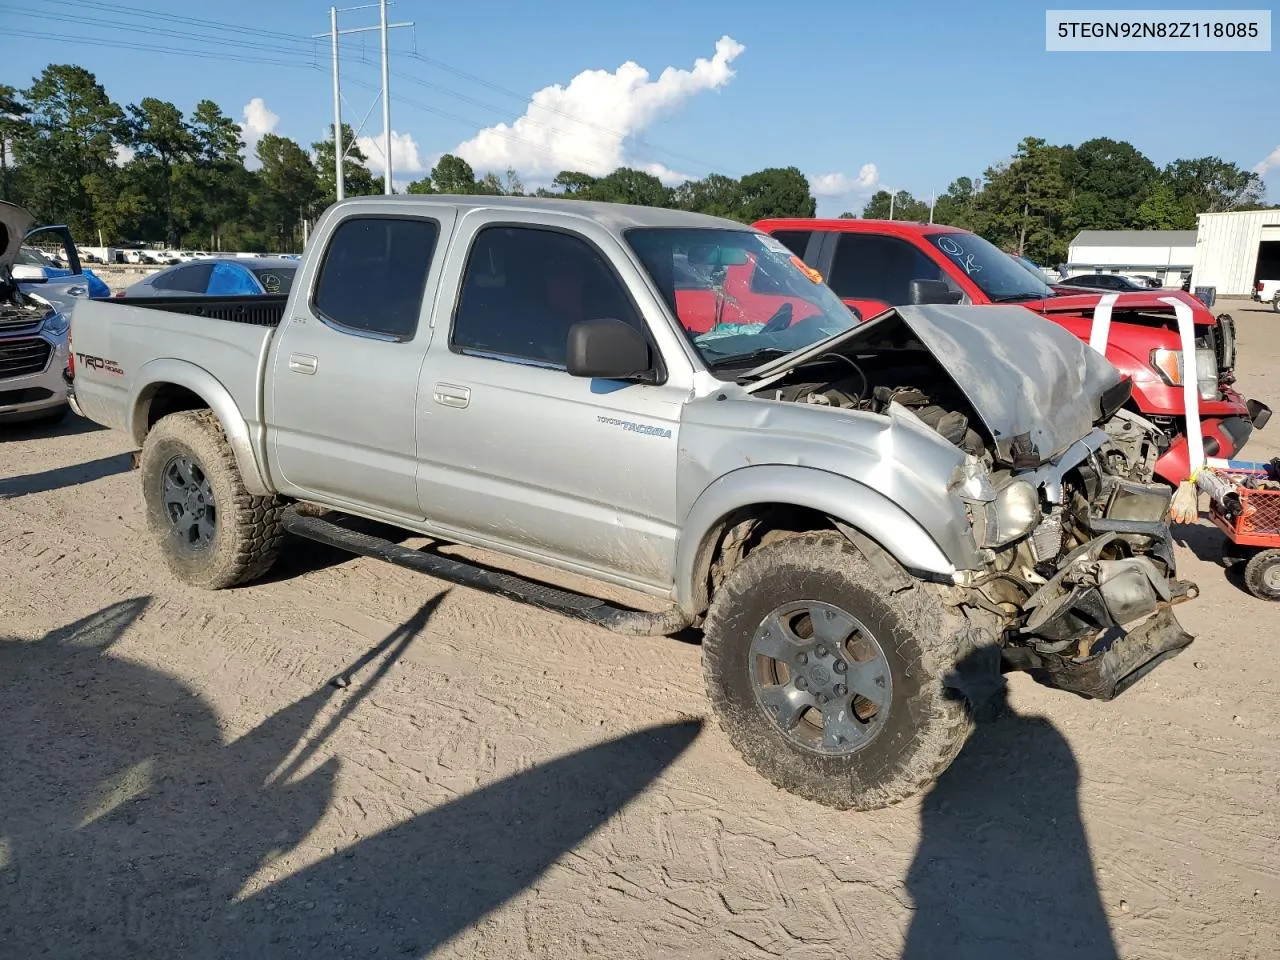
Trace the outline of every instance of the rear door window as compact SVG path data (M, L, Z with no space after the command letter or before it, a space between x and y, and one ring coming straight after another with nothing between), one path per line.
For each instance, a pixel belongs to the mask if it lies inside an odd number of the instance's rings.
M431 219L372 216L355 216L342 221L332 235L322 263L313 298L313 309L322 320L353 333L367 333L400 340L410 340L416 331L426 285L440 229L438 223Z

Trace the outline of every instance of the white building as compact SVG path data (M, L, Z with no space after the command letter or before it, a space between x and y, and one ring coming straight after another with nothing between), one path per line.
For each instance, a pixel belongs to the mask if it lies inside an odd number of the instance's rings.
M1186 276L1192 273L1197 254L1197 231L1124 230L1110 231L1086 230L1080 232L1070 243L1066 267L1069 276L1085 273L1104 273L1152 277L1168 286L1180 286Z
M1199 214L1193 286L1215 286L1217 296L1244 296L1249 294L1258 280L1280 279L1280 209L1258 211Z

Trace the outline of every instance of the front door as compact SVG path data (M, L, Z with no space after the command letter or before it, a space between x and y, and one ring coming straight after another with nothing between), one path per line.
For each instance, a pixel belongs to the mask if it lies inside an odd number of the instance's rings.
M689 390L672 383L660 385L576 378L564 369L568 327L580 320L610 318L630 323L649 334L640 311L602 247L578 233L529 224L491 223L458 240L470 244L456 308L441 327L424 369L420 395L420 493L423 511L431 518L482 539L654 585L670 584L676 541L676 473L680 410Z
M305 266L306 276L297 278L311 296L296 296L274 339L267 383L266 410L272 463L282 491L331 502L363 504L408 518L420 519L416 482L416 406L419 377L431 330L428 317L439 271L432 268L455 216L449 209L433 209L430 216L352 215L336 224L319 264Z

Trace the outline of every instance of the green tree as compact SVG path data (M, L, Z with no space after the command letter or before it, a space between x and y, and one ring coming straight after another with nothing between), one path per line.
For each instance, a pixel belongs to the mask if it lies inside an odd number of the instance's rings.
M382 193L382 185L375 181L372 173L367 166L367 157L356 141L354 130L348 124L342 123L342 130L344 149L343 172L345 196L370 196ZM315 157L315 164L323 191L321 202L326 207L336 201L335 176L335 144L332 123L324 140L311 144Z
M672 191L672 205L680 209L716 216L738 219L743 218L743 199L740 181L720 174L712 174L700 180L685 181Z
M1165 167L1161 174L1161 181L1167 185L1174 196L1178 211L1176 229L1196 229L1197 215L1201 213L1265 208L1262 200L1266 188L1259 175L1241 168L1218 157L1203 157L1186 160L1176 160Z
M436 193L430 175L428 175L420 179L412 182L407 186L406 191L409 194L416 194L421 195L432 194Z
M929 212L928 204L917 199L905 190L899 191L892 195L887 190L881 190L874 193L864 208L862 216L867 219L889 219L911 221L920 221L927 220Z
M1117 230L1136 226L1138 209L1151 191L1159 175L1155 164L1128 142L1096 137L1079 145L1064 168L1070 203L1065 225L1070 235L1082 229Z
M589 194L597 181L596 177L577 171L562 171L553 178L552 185L560 196L581 198ZM547 195L556 195L551 192Z
M839 215L838 219L858 219L858 215L850 211L844 211Z
M127 134L130 144L136 151L135 161L153 173L166 244L177 247L181 241L181 229L175 218L175 167L194 160L200 145L180 110L172 103L149 97L128 108Z
M478 187L474 171L470 164L460 157L446 153L440 159L430 173L430 179L435 192L442 194L457 195L468 195L477 193Z
M79 66L50 64L21 95L28 110L26 126L17 132L14 142L14 159L24 167L24 201L38 221L67 223L77 236L95 234L95 211L86 184L86 177L110 173L118 136L122 133L124 114L90 72Z
M27 131L27 107L19 100L17 90L11 86L0 84L0 199L14 201L14 185L9 162L11 145Z
M178 168L178 195L182 210L181 218L191 229L196 246L208 245L211 250L222 249L222 235L225 227L246 216L252 177L243 165L241 128L211 100L201 100L193 113L190 128L196 143L195 161Z
M309 157L294 140L268 133L258 143L256 153L261 166L251 198L251 206L256 222L278 250L291 250L300 247L300 224L311 217L323 195L323 190Z
M808 180L798 168L790 166L783 168L769 168L744 176L740 182L742 201L742 221L750 223L764 218L781 217L813 217L816 212L816 201L811 193Z
M1049 145L1041 138L1029 137L1021 141L1017 152L1010 162L992 167L985 172L986 185L977 198L974 211L975 227L985 238L1007 250L1040 262L1059 262L1065 259L1067 242L1062 229L1062 219L1069 206L1063 169L1064 155L1069 149Z
M1176 197L1168 184L1161 180L1156 182L1135 213L1134 223L1137 228L1163 230L1178 229L1181 217L1181 211Z
M585 199L599 201L657 207L667 207L670 203L671 191L655 176L646 172L626 167L621 167L594 182L586 194Z
M944 193L936 199L933 220L937 223L971 229L974 221L974 210L977 194L977 190L973 181L967 177L960 177L953 181Z

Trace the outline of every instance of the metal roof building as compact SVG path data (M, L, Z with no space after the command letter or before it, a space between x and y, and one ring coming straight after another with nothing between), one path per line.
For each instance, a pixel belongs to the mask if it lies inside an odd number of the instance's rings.
M1210 213L1199 214L1195 266L1191 282L1197 286L1214 286L1218 296L1242 296L1250 294L1256 282L1263 279L1280 279L1280 209L1242 212Z
M1067 268L1069 275L1096 272L1151 276L1169 285L1180 285L1185 274L1192 272L1196 260L1198 231L1126 230L1087 230L1079 232L1069 246Z

